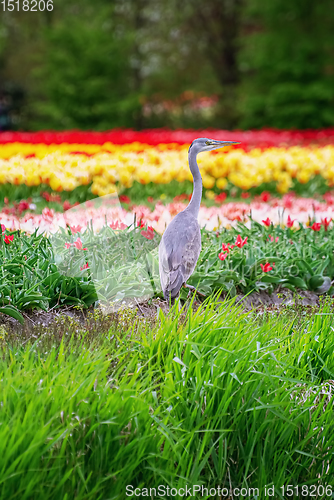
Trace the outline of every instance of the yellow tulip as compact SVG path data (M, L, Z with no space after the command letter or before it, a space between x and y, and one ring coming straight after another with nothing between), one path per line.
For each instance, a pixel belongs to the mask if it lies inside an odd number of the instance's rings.
M174 179L179 182L192 181L192 176L187 163L187 145L161 144L156 147L138 143L119 145L107 143L101 145L91 144L44 144L11 143L0 145L0 183L23 184L34 186L44 183L49 184L51 188L57 191L73 189L77 186L92 183L92 191L96 194L104 192L117 183L120 189L131 187L135 181L144 184L152 182L158 184L168 184ZM280 194L286 192L292 187L292 179L296 178L299 182L305 184L316 175L320 175L330 186L334 185L334 146L329 145L324 147L310 147L270 148L263 151L257 148L247 152L241 149L237 149L199 157L198 161L202 175L204 188L211 190L215 185L220 189L226 189L227 179L235 186L246 190L264 183L274 182ZM79 151L83 154L72 154Z
M225 178L221 178L216 181L216 185L218 189L223 190L225 189L228 183L228 182Z
M204 175L202 179L203 183L203 186L207 189L212 189L214 187L215 183L215 178L209 175Z
M60 179L57 175L52 173L50 176L49 184L52 190L58 192L64 191L63 190L62 184L60 180Z
M206 191L205 195L207 199L212 200L215 198L215 193L213 191L209 190L207 191Z

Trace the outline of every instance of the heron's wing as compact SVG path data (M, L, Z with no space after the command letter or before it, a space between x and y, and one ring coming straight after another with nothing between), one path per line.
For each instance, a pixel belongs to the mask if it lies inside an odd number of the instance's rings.
M182 212L176 216L168 227L163 236L159 248L159 262L160 280L164 295L166 299L171 295L172 298L176 297L181 287L187 280L194 270L198 259L201 248L201 240L200 227L196 219L190 214Z

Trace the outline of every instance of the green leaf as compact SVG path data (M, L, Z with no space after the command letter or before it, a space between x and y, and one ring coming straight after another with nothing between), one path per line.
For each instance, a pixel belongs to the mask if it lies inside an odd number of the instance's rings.
M261 280L262 282L273 283L284 283L288 281L288 279L284 278L280 278L275 276L267 275L265 275Z
M314 272L311 267L305 259L299 259L299 261L306 269L310 274L312 277L314 274Z
M288 283L283 283L282 286L284 288L286 288L292 291L295 291L296 289L297 288L293 285Z
M305 282L302 278L298 277L289 277L288 280L288 282L296 287L307 290L306 289L308 288Z
M42 283L45 285L50 285L57 281L57 280L61 275L58 271L51 274L44 279Z
M311 277L308 283L310 289L313 290L322 286L324 282L324 277L318 274Z
M3 307L0 307L0 313L2 313L7 315L17 320L22 324L24 324L24 319L22 315L14 306L11 305L7 305Z

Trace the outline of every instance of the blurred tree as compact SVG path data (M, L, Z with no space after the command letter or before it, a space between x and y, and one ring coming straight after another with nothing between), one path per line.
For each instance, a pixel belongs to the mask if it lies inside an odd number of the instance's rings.
M76 0L56 0L52 12L0 12L0 81L12 110L12 122L16 127L33 128L88 128L103 129L119 126L142 128L148 126L233 128L240 125L245 128L262 126L316 128L334 124L333 98L334 86L334 49L332 1L285 0L191 0L181 3L174 0ZM210 107L204 108L197 96L212 96Z
M140 106L138 92L132 88L132 70L130 64L130 58L133 40L131 34L123 30L115 12L115 5L102 1L93 6L82 3L69 11L53 24L44 35L46 43L42 66L38 73L41 84L39 87L40 95L36 96L34 108L39 114L39 126L57 128L104 129L120 126L132 126Z
M141 71L143 75L143 89L146 100L144 123L152 126L191 127L213 126L230 127L237 123L235 111L236 107L233 98L235 94L238 80L237 56L237 40L239 11L241 0L232 3L227 0L208 0L204 3L197 0L191 0L181 4L175 0L162 0L158 2L147 0L142 10L142 16L145 20L138 36L142 62ZM217 94L219 98L212 111L202 113L196 101L192 107L190 94L213 96L215 103ZM146 111L149 107L152 111L148 116Z
M27 105L27 98L30 93L32 82L31 74L33 69L36 65L35 54L39 52L42 46L41 31L43 24L45 24L45 17L39 12L26 12L14 10L13 12L5 11L1 12L0 21L0 91L7 104L9 115L9 122L8 126L15 128L26 124L28 110Z
M333 0L324 0L317 2L310 0L291 0L287 2L280 0L248 0L247 8L243 14L244 26L243 47L240 53L240 68L242 75L242 84L240 88L240 100L241 126L245 128L268 126L282 128L319 128L334 125L334 18Z
M238 86L240 81L238 63L239 39L241 24L241 16L243 4L243 0L207 0L204 2L201 0L189 0L184 7L187 17L187 23L188 29L192 31L193 40L197 45L199 49L210 63L215 74L221 86L219 94L219 118L222 127L231 128L236 126L238 122L238 108L236 104Z

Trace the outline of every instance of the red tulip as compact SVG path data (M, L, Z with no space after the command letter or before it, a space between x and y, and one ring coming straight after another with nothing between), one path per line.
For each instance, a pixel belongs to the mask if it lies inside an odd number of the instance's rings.
M263 225L266 225L268 228L271 224L271 221L268 216L267 219L261 221L265 224Z
M65 242L65 244L64 248L69 249L71 246L71 244L67 242Z
M104 144L108 142L115 144L127 144L135 142L153 145L172 143L183 144L190 144L194 138L200 136L204 137L211 136L223 137L227 140L239 140L244 148L258 147L265 148L279 146L284 143L287 147L295 145L300 145L305 146L312 143L327 144L332 144L334 133L333 128L330 129L295 131L281 130L271 130L265 129L256 131L252 130L234 132L218 130L216 132L210 131L173 130L159 129L136 131L128 129L116 129L105 132L97 132L77 131L73 130L56 132L57 131L23 132L6 132L0 135L0 143L18 142L31 143L58 144L62 143L79 144ZM195 99L186 101L193 103L197 101ZM209 95L206 99L213 99Z
M229 253L230 249L229 246L230 248L230 243L224 244L223 242L222 244L222 250L225 252Z
M60 195L50 194L47 192L42 192L41 194L44 199L48 202L56 202L61 203L61 199Z
M188 195L184 193L183 194L175 196L173 199L173 202L181 202L185 200L188 200L189 199L189 195Z
M25 200L21 200L19 203L18 207L17 207L19 212L21 213L26 210L28 210L30 203Z
M146 230L141 231L141 235L145 237L147 239L152 240L154 237L154 231L153 227L149 226L148 227L147 231L144 231Z
M85 269L88 269L89 267L88 261L86 264L81 267L80 268L81 271Z
M228 254L226 253L221 252L221 253L218 254L219 259L223 261L227 258Z
M6 244L11 244L13 242L14 236L15 235L9 235L11 236L6 235L5 236L4 240Z
M215 198L214 198L216 203L223 203L225 200L227 196L225 192L224 192L220 193L221 194L215 196Z
M271 271L273 269L270 264L270 263L267 262L265 265L261 264L260 264L262 271L266 273L267 272Z
M76 241L73 244L77 249L82 250L87 250L87 248L83 248L82 246L82 242L80 238L78 237Z
M248 237L246 237L243 241L242 239L240 235L240 233L237 237L235 245L236 246L240 248L242 248L247 242Z
M328 229L328 227L331 221L332 221L332 217L329 221L327 221L327 217L323 219L321 219L321 223L324 227L326 232Z
M122 203L130 204L131 201L129 197L125 195L120 195L119 197L119 201Z
M105 132L92 132L71 130L58 132L54 131L28 132L7 132L0 135L0 143L17 142L40 143L50 144L55 143L59 144L64 142L78 144L82 143L101 144L108 142L115 144L122 144L134 142L140 142L143 144L150 144L154 145L167 143L190 144L194 138L199 136L199 132L204 137L209 136L209 131L174 130L174 131L163 129L142 130L138 132L130 129L117 129ZM316 142L329 144L332 140L334 135L333 129L311 130L300 131L276 130L263 129L257 131L251 130L234 132L226 131L215 131L216 135L226 138L226 140L237 140L241 142L243 146L249 146L253 147L257 146L266 147L279 146L283 143L288 146L293 145L305 145ZM212 129L210 133L213 134Z
M292 193L287 193L289 194L284 195L282 200L283 202L284 207L288 209L291 209L293 205L293 197Z
M269 192L267 191L265 191L261 193L260 197L261 201L266 202L268 202L270 200L271 196Z
M47 192L43 192L41 193L43 198L48 202L50 201L51 195Z
M72 226L70 227L72 234L76 234L76 233L81 231L82 227L83 226L78 225L76 226Z
M63 204L63 210L65 211L69 210L72 206L71 203L67 200L65 200Z
M294 219L292 220L290 216L290 214L287 219L287 223L286 224L288 228L291 228L292 227L295 220L296 220L298 219Z
M120 229L122 230L127 228L128 226L122 222L117 221L115 222L112 221L112 222L109 226L113 229L115 230Z
M310 228L315 231L320 231L321 227L321 223L314 222L312 226Z
M7 230L6 229L5 225L1 224L2 233L3 233Z

